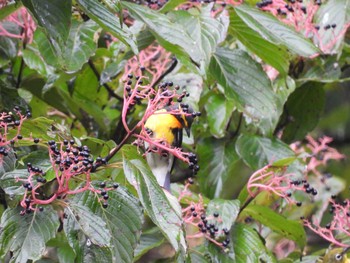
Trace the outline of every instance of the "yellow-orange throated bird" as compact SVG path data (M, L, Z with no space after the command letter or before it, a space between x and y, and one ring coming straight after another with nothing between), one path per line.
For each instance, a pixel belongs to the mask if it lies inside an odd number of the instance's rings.
M190 130L193 120L196 115L188 105L183 103L179 104L177 103L157 111L146 120L145 124L145 128L150 137L156 141L163 141L168 145L174 147L181 147L183 135L183 128L190 137ZM173 168L175 160L173 154L161 154L150 151L146 154L146 158L151 170L155 176L159 184L168 191L170 191L170 175ZM145 148L148 149L149 144L145 142ZM171 114L175 111L179 111L179 114Z

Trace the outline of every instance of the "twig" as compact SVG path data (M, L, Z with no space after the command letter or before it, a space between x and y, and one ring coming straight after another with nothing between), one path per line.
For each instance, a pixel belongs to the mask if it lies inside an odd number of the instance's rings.
M167 70L153 83L152 88L155 88L158 83L159 85L159 83L163 78L174 70L177 65L178 62L176 58L175 59L174 57L173 62Z
M108 92L108 94L111 96L109 97L113 97L122 102L123 102L123 98L114 93L114 91L110 88L108 84L104 83L103 86ZM88 63L90 67L93 71L99 82L100 82L100 73L99 73L91 59L90 60L89 58Z

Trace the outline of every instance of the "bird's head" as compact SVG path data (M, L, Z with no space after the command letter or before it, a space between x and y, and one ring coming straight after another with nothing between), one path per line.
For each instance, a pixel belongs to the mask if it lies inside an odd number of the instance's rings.
M337 248L333 249L326 253L325 257L324 255L323 263L348 263L349 261L346 254L348 251L350 247L346 247L348 248Z
M182 104L177 104L170 106L169 105L168 111L174 110L178 110L181 112L183 112L183 114L178 114L174 115L178 120L181 124L185 130L189 138L190 136L190 130L195 117L198 116L199 116L200 113L194 112L194 110L187 104L186 104L180 103Z

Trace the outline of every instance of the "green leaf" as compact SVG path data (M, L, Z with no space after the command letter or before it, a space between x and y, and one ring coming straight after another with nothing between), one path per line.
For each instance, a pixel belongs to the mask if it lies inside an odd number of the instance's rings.
M289 49L293 53L301 56L308 57L312 56L318 53L319 51L311 41L305 38L300 34L298 33L292 28L286 25L270 14L261 11L256 8L243 4L235 7L235 12L238 17L244 22L246 26L260 35L260 37L276 45L281 45Z
M89 239L92 243L101 247L107 247L111 245L111 233L107 227L107 223L98 215L97 215L92 211L89 208L84 202L79 200L79 198L74 198L69 204L69 206L65 209L65 213L67 217L64 221L64 228L68 238L70 245L74 248L72 244L72 233L77 230L81 230Z
M100 85L102 85L108 82L109 82L124 70L125 62L121 62L117 63L118 62L114 62L110 64L101 72L100 81Z
M192 60L198 63L201 59L201 54L193 40L186 30L181 24L176 22L172 22L168 16L159 13L149 8L145 7L141 5L135 4L129 2L123 1L122 4L123 7L128 9L132 17L143 22L147 25L161 45L166 49L172 52L177 55L182 56L188 54L192 59Z
M138 200L123 188L121 186L116 190L108 191L108 208L102 208L102 201L99 201L99 196L96 194L88 191L76 196L72 201L73 210L76 205L89 209L89 215L93 215L97 217L98 222L87 219L92 224L96 224L96 227L103 227L99 224L104 223L104 229L96 230L98 232L88 234L84 228L81 230L90 238L93 243L97 245L93 240L93 237L99 236L103 232L110 234L110 243L109 248L111 257L109 261L113 260L117 262L132 262L134 250L140 238L143 219L142 209ZM83 221L80 217L80 224ZM96 261L100 261L97 257Z
M244 209L243 212L254 219L258 221L262 224L268 227L273 231L280 234L286 238L294 241L302 248L306 245L306 234L303 226L300 221L290 220L287 219L283 216L277 213L268 207L263 206L259 205L250 205Z
M168 1L167 1L159 11L161 13L166 13L173 10L176 7L186 2L186 0L170 0Z
M135 250L135 256L133 260L135 261L139 260L142 256L152 249L158 247L162 244L163 244L165 240L164 237L158 228L154 228L144 233L142 233L139 244L137 246Z
M90 57L95 51L97 47L96 42L97 39L95 35L98 28L97 24L92 21L88 21L83 23L73 20L68 39L64 51L64 66L66 71L75 71L80 70L84 63L86 63Z
M46 63L52 66L57 66L58 64L58 59L55 51L49 41L49 40L41 28L37 28L34 34L33 42L37 47L40 53L40 55Z
M228 99L222 94L216 93L212 93L208 99L205 105L205 109L207 113L207 119L210 131L213 136L217 138L221 138L225 136L227 127L231 117L232 113L235 109L234 105L234 101Z
M56 134L52 131L54 121L44 117L37 117L39 118L32 119L28 119L24 121L21 127L20 133L23 137L24 139L17 142L16 144L23 146L33 145L34 144L33 140L29 139L30 138L40 138L42 144L45 140L46 141L54 139ZM11 131L9 136L13 136L14 132L15 131Z
M218 48L211 61L209 69L211 75L225 90L225 97L234 100L245 114L245 118L261 129L264 134L271 134L278 120L279 114L278 110L280 106L276 107L276 97L273 92L271 83L259 64L252 59L248 54L240 50L233 50L222 48Z
M316 13L314 19L314 23L320 26L318 33L319 37L315 39L318 43L322 51L326 53L335 53L339 52L343 44L344 36L344 32L342 32L350 21L350 1L346 0L331 0L322 4L320 8ZM325 30L325 26L335 24L336 28Z
M32 44L27 45L26 49L22 51L25 64L31 69L35 70L36 71L41 75L46 77L51 70L48 67L35 44L36 43L32 43Z
M104 29L109 32L116 37L121 41L130 47L136 55L138 52L134 37L126 27L121 27L120 21L116 15L111 12L103 5L99 1L89 0L77 0L77 2L86 14Z
M52 42L53 46L63 47L68 37L71 20L71 12L72 4L71 0L64 1L58 0L47 1L35 0L23 0L22 3L30 12L37 21L38 25L44 28L47 34Z
M284 46L278 45L266 39L247 25L242 18L238 15L234 9L230 16L230 25L229 30L234 33L241 42L252 52L256 55L260 57L264 62L270 65L280 72L283 75L287 75L289 67L289 56L287 50Z
M171 204L156 180L156 179L148 167L145 161L137 151L136 147L130 146L124 146L122 149L124 173L125 173L127 179L136 189L141 202L148 215L152 220L160 229L167 238L176 251L182 254L185 253L186 247L182 225L182 221L181 217Z
M18 53L19 44L20 40L15 38L10 38L6 36L1 35L0 38L0 58L1 58L6 61L3 62L4 64L8 63L6 62L7 60L12 59L16 57ZM0 24L4 29L5 30L12 34L16 35L20 35L21 33L21 28L16 24L12 22L6 21L2 22L0 22ZM0 66L2 66L1 64L0 62Z
M216 221L216 225L219 229L219 233L221 233L221 230L225 228L229 230L232 226L236 219L238 215L240 207L240 201L236 200L235 200L214 199L210 201L206 210L206 215L209 216L213 216L215 212L219 214L220 221Z
M1 187L10 198L13 199L17 196L23 197L25 190L21 182L16 179L23 179L23 180L27 179L29 174L27 170L25 169L17 169L15 170L4 173L1 177L0 181L0 185Z
M0 164L0 177L2 176L7 172L14 170L15 168L16 163L17 159L15 153L11 148L5 147L6 151L9 154L6 156L2 156Z
M181 24L191 38L193 43L196 47L200 54L199 60L194 60L205 67L203 68L206 69L209 63L211 58L215 51L218 44L224 40L226 36L228 25L228 20L226 14L222 13L215 17L213 17L211 11L213 7L213 4L209 4L207 7L203 6L198 10L192 9L189 11L176 11L171 13L171 17L175 17L172 20L177 23Z
M8 16L16 11L21 7L22 7L22 3L18 2L9 2L4 6L2 6L0 16L0 21L3 20Z
M281 159L290 158L295 158L296 156L294 152L292 151L288 145L277 139L273 139L265 138L258 136L241 134L236 143L236 150L239 156L243 159L246 164L254 170L256 170L268 164Z
M235 262L239 263L248 262L266 262L273 263L278 261L274 257L271 252L269 252L264 243L262 239L259 235L256 230L244 224L235 224L231 231L231 238L233 243L233 247L235 252Z
M35 211L29 214L20 215L20 211L24 208L18 207L11 209L7 209L2 216L0 226L1 231L0 236L0 257L3 258L9 251L13 252L12 260L19 263L25 263L29 260L35 261L40 259L46 248L45 243L49 240L55 237L57 230L59 226L59 222L57 214L50 206L46 206L43 212Z
M325 93L322 84L309 82L304 85L291 94L285 106L285 112L283 116L282 115L282 120L287 118L291 120L284 128L282 137L283 141L290 142L297 140L301 140L305 137L307 133L313 130L316 126L322 114L325 103Z
M201 168L198 174L202 192L209 197L219 197L225 184L229 182L230 178L232 181L232 177L235 163L239 159L235 151L233 142L229 142L224 140L213 140L211 137L200 142L197 146L197 152L200 153L199 164Z

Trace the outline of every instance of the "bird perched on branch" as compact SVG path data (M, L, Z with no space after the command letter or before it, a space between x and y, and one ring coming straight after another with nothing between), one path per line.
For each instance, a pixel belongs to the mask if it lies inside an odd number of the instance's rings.
M186 104L175 104L157 111L148 118L145 123L145 128L147 132L152 140L163 143L169 147L176 148L181 147L183 136L183 129L185 129L187 135L190 136L190 130L193 120L196 115L190 107ZM149 165L159 184L167 190L170 191L170 175L174 165L175 157L167 151L157 152L153 152L149 150L146 154L146 158ZM149 144L145 142L145 148L148 150Z

